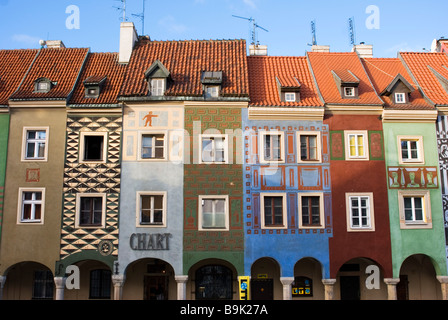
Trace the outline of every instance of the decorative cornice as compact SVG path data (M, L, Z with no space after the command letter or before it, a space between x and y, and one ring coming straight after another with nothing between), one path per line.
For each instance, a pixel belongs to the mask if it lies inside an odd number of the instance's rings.
M319 121L323 121L325 110L323 107L307 107L293 108L271 107L248 107L248 114L249 120L298 120Z
M437 120L438 112L435 108L434 110L383 110L382 117L383 122L424 122L433 123Z

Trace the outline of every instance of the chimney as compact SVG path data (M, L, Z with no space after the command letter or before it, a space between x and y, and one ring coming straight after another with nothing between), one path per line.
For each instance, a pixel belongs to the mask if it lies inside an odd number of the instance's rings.
M354 45L353 49L352 47L352 52L357 52L360 58L372 58L373 56L373 45L367 45L363 42L362 42L358 45Z
M256 44L258 45L252 44L249 47L249 55L252 56L267 56L268 54L268 50L266 45L262 45Z
M119 63L123 63L125 64L129 63L130 59L134 46L138 39L138 35L133 23L131 22L122 22L120 28L120 34L119 57Z
M326 45L312 45L312 52L330 52L330 46Z
M65 48L63 41L59 40L47 40L45 41L41 40L40 43L42 46L46 45L48 49L49 48Z

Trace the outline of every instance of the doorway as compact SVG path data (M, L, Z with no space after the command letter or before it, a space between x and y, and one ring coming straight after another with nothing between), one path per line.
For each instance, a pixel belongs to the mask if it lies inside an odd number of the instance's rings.
M252 279L251 282L251 299L254 300L273 300L274 298L273 288L274 286L273 279Z
M168 276L163 276L144 275L144 300L168 300Z
M341 300L360 300L360 277L358 276L340 276L340 290Z

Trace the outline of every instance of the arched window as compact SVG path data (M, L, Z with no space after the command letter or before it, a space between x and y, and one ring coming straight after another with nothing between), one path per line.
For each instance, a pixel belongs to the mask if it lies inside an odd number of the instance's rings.
M209 265L199 268L196 272L196 300L208 299L212 300L225 299L232 299L232 272L229 268L219 265Z

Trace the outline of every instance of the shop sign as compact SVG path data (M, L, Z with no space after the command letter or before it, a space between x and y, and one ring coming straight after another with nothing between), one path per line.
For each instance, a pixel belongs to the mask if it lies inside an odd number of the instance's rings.
M157 234L133 233L130 237L130 246L132 250L152 251L155 250L165 250L165 251L170 249L169 244L169 240L173 235L169 233Z

